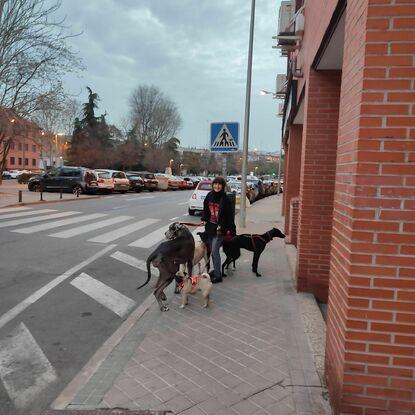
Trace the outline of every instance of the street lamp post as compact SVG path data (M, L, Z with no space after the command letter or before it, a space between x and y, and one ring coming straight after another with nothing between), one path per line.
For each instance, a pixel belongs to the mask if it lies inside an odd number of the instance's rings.
M241 192L239 226L243 228L246 226L246 203L247 181L248 148L249 140L249 130L250 108L251 89L252 67L253 41L255 13L255 0L252 0L251 7L250 30L249 40L248 59L247 74L246 95L245 108L244 131L243 150Z
M179 167L179 173L181 176L182 172L182 168L184 165L182 162Z
M172 164L174 161L174 159L170 159L169 164L171 174L170 172L171 175L173 173L172 168Z

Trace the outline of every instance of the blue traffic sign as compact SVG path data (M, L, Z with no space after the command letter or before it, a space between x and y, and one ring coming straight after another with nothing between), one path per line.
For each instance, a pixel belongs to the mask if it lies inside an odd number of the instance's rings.
M212 152L233 152L238 151L239 147L239 123L235 122L222 122L220 123L211 123L211 133L210 137L211 149Z

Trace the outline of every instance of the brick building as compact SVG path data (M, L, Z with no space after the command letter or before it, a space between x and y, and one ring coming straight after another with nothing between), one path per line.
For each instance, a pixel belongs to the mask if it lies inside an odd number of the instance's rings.
M22 170L39 169L40 165L41 146L40 133L40 129L35 123L17 116L12 110L4 108L0 108L0 142L1 147L0 155L3 156L4 149L9 146L5 162L5 169L10 170Z
M326 360L326 378L335 414L382 415L415 414L415 79L415 0L299 0L281 2L278 46L289 61L287 79L284 89L283 141L286 156L284 201L285 230L297 250L297 289L313 293L320 302L328 302Z

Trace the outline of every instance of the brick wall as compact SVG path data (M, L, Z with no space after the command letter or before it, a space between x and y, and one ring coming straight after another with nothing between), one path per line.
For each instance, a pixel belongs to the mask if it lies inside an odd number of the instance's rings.
M406 0L349 0L347 8L344 57L340 111L337 169L334 207L333 233L327 333L326 376L335 414L381 415L415 414L415 146L415 76L414 63L415 41L415 2Z
M286 242L295 245L293 246L297 246L298 234L298 226L299 204L299 199L300 198L296 197L295 198L291 198L290 203L290 213L288 230L287 235L288 233L288 238L286 238Z
M286 181L288 174L289 153L289 149L288 142L285 142L283 147L284 149L284 159L283 172L283 176L284 182ZM287 202L287 196L285 191L283 191L282 196L282 208L281 215L286 217L285 218L285 226L286 228L286 224L289 219L287 215L288 215Z
M298 197L299 193L300 183L301 159L302 127L302 125L293 125L289 127L289 132L288 147L286 153L286 171L284 179L284 199L283 206L286 218L285 219L285 233L289 234L290 210L290 205L292 197Z
M307 83L305 98L305 107L302 142L301 161L299 221L298 242L298 261L297 290L312 292L321 302L327 302L331 241L333 201L335 177L338 127L341 71L322 71L318 72L311 70Z

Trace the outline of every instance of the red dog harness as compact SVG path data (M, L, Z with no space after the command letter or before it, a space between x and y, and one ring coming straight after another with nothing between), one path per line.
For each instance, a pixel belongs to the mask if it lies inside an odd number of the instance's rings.
M186 280L191 280L191 285L196 285L198 283L199 275L192 275L194 276L189 276L185 278L181 284L179 284L179 289L181 290L184 286Z
M261 235L251 234L251 241L255 252L256 251L257 251L255 242L255 238L262 240L265 244L266 244L273 239L272 238L269 233L268 230L266 233L269 239L267 240L264 239Z

